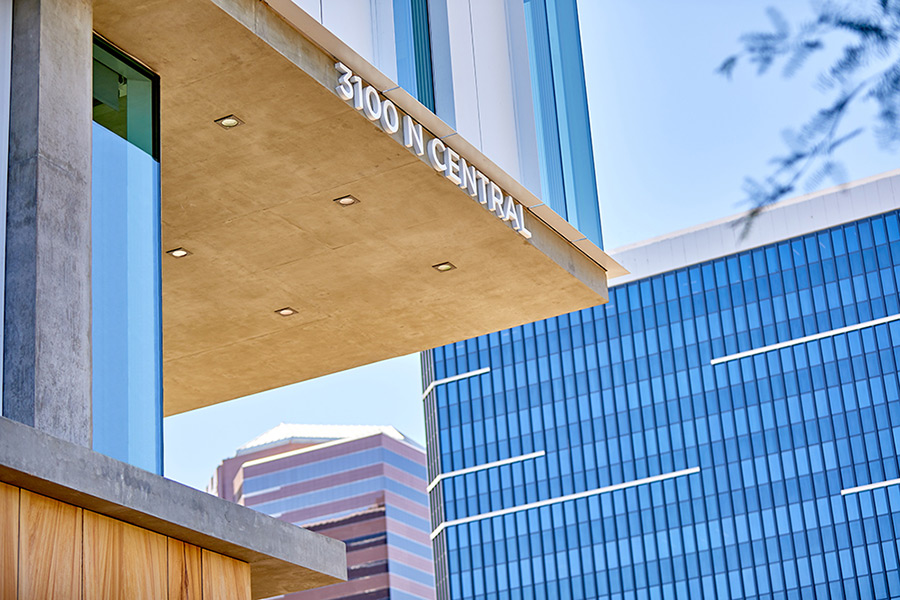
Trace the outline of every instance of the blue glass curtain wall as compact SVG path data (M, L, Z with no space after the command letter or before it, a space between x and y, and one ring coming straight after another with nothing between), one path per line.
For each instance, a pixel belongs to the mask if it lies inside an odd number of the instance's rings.
M602 248L602 238L584 73L576 0L524 0L531 75L541 174L543 201L582 232L589 239Z
M434 113L435 107L428 5L427 0L393 0L398 80L398 84Z
M609 304L438 348L423 355L428 382L489 367L491 372L437 386L426 400L430 476L540 451L544 456L442 480L430 497L435 524L696 467L697 473L448 527L434 540L440 600L523 599L756 598L768 600L900 598L900 484L845 494L841 491L900 478L900 210L877 216L613 287ZM789 345L712 365L710 361L774 344Z
M94 102L92 200L92 255L93 449L152 472L162 473L162 409L160 179L158 156L158 82L157 77L98 39L94 47Z

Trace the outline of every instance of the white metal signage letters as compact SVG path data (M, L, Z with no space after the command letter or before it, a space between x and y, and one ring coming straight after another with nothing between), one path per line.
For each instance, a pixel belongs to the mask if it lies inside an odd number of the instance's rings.
M511 195L504 195L502 189L439 138L432 138L426 143L422 125L406 114L401 119L398 109L390 99L383 98L373 86L363 86L362 80L341 62L336 62L335 67L339 74L336 92L343 99L349 102L368 119L379 124L382 130L392 135L403 129L403 144L419 157L425 155L429 164L501 220L508 222L511 228L527 239L533 235L525 226L523 205L515 202Z

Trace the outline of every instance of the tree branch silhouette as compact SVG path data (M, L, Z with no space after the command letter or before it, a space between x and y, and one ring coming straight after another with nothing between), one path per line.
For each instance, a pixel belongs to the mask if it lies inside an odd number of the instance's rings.
M743 49L724 60L715 71L730 80L743 63L755 65L757 75L764 75L777 64L782 64L782 76L792 77L804 67L811 56L835 44L843 44L837 59L818 74L817 86L830 97L830 102L810 118L799 130L788 129L781 133L788 152L771 160L772 171L761 179L747 177L743 186L751 209L741 223L745 236L755 217L769 205L793 193L804 181L807 189L816 189L827 177L842 183L845 179L843 167L835 153L849 141L867 130L861 127L842 134L841 125L850 108L862 102L875 101L879 107L873 130L881 147L890 151L900 143L900 0L856 0L849 2L823 0L813 4L814 18L794 28L774 6L766 9L773 30L745 34L738 39Z

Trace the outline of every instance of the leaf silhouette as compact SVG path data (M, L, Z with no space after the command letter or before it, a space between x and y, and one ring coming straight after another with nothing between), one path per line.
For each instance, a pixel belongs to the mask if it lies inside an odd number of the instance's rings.
M814 5L814 18L794 28L777 8L771 7L766 10L773 31L744 33L739 39L740 51L726 58L717 69L717 73L732 79L743 62L755 65L758 76L767 73L775 64L782 63L783 76L792 77L808 65L812 54L834 46L836 58L816 75L816 87L831 98L800 127L784 129L780 134L788 152L770 159L771 172L763 178L746 178L742 186L750 208L742 226L745 234L749 229L750 222L768 205L792 193L801 182L806 189L815 189L828 180L839 182L846 180L847 173L836 155L851 141L869 130L861 127L846 132L843 127L844 120L851 108L865 100L874 102L878 108L873 131L879 143L885 149L900 147L900 0L823 0Z

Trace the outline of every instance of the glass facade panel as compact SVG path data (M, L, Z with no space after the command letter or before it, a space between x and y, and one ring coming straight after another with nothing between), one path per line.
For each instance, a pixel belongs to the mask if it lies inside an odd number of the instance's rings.
M395 43L396 47L398 78L399 85L412 95L431 111L435 112L435 105L428 6L427 0L393 0Z
M524 0L532 90L538 146L543 201L601 248L602 239L584 74L576 0Z
M161 475L162 469L162 406L160 201L157 123L157 78L98 39L94 48L94 109L92 191L92 312L94 450Z
M543 450L544 456L440 481L430 498L434 524L470 519L444 527L434 540L439 598L797 598L899 598L900 484L851 492L853 488L900 478L900 300L900 212L896 211L613 287L607 305L449 345L424 354L426 382L490 366L486 374L436 386L426 400L430 476ZM700 471L608 492L600 489L695 468ZM485 517L487 513L543 502L547 505ZM591 492L590 496L557 501L564 496Z

